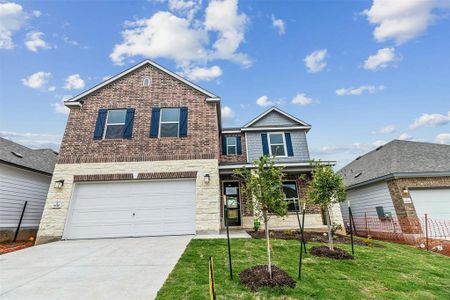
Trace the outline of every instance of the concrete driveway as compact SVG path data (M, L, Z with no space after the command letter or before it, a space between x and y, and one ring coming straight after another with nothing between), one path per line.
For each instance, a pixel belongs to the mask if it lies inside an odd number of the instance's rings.
M172 237L156 237L90 240L62 241L33 247L0 256L0 299L96 299L153 299L184 251L192 236L174 236Z

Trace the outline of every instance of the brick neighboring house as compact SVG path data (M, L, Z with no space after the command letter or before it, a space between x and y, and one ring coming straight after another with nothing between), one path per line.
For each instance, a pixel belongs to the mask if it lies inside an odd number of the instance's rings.
M297 175L310 172L306 135L309 125L275 108L271 109L243 127L236 130L222 130L221 126L219 97L149 60L145 61L119 74L65 102L70 111L52 181L60 183L58 187L51 184L38 234L37 243L63 239L194 234L208 232L218 233L223 226L223 185L233 185L233 181L228 181L233 168L248 163L266 152L258 138L263 130L269 139L272 132L287 131L282 136L285 155L279 158L279 164L285 166L300 196L307 184L298 180ZM247 228L253 226L252 208L245 199L238 199L242 204L235 212L240 218L234 225ZM320 211L315 207L308 207L307 225L322 226ZM223 137L240 136L233 148L231 138L227 144L229 153L223 151ZM290 216L284 221L277 222L278 226L297 226ZM291 136L291 143L285 143L289 132Z
M436 220L450 220L450 146L440 144L394 140L357 158L339 171L343 176L347 190L347 199L351 201L352 210L357 228L365 229L364 215L370 218L376 218L389 227L392 219L399 224L396 230L405 233L417 233L421 230L415 227L419 218L423 220L426 212L429 218ZM345 224L349 223L347 201L340 205Z

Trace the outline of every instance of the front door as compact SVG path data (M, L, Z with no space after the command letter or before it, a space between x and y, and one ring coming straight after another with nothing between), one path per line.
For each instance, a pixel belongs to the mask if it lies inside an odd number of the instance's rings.
M224 182L224 208L225 226L227 221L229 226L241 226L240 207L239 186L239 182Z

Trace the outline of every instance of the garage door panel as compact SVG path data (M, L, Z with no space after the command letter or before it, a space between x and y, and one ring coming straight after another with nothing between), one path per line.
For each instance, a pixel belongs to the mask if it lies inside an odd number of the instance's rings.
M419 217L423 218L426 213L430 219L450 220L450 188L437 188L433 189L410 189L409 191L416 213Z
M127 182L77 184L75 190L70 209L68 223L65 229L64 238L70 239L83 238L172 235L189 234L195 234L195 180L173 180L165 181Z

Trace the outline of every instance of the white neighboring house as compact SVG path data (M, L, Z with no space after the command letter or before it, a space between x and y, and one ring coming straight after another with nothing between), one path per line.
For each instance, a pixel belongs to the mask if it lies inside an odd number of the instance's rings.
M3 138L0 138L0 241L5 241L13 239L21 216L25 201L27 201L27 205L20 228L18 240L23 240L27 239L31 236L35 237L40 222L55 163L57 158L57 153L50 149L31 149Z

